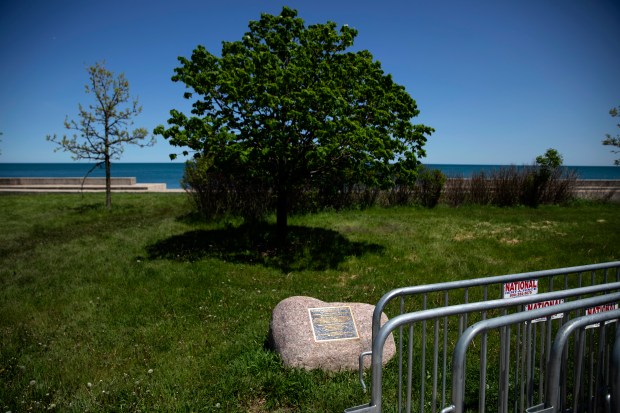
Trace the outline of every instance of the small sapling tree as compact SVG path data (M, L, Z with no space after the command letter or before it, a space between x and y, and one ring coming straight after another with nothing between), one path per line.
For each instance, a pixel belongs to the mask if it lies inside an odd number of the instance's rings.
M534 207L538 206L540 202L544 201L545 194L553 190L554 182L560 178L561 174L561 167L563 163L563 157L556 149L550 148L542 155L535 157L535 167L532 171L526 172L525 178L523 183L522 196L521 201L526 205Z
M77 132L71 136L48 135L46 139L58 145L55 151L60 150L71 153L74 160L83 160L94 161L95 165L86 175L99 166L105 166L106 190L106 208L111 209L111 161L119 159L124 150L124 144L133 144L141 147L152 146L155 142L154 137L147 141L148 131L142 127L131 131L127 130L133 125L133 118L142 112L137 99L130 98L129 89L129 83L122 73L115 77L113 73L105 68L103 63L97 63L87 68L89 81L85 86L86 93L93 95L95 101L86 108L79 104L78 121L65 119L65 128Z
M413 183L425 142L434 129L423 125L414 125L410 120L419 114L415 100L383 70L368 51L347 52L357 34L356 30L346 25L337 30L333 22L306 26L295 10L284 7L280 15L263 14L260 20L249 22L249 30L240 41L224 42L220 57L210 53L202 45L197 47L190 58L180 57L181 66L176 68L172 81L184 83L189 90L185 95L186 99L194 99L190 116L173 109L167 127L159 126L153 131L169 140L173 146L184 147L184 154L191 152L212 160L212 171L231 175L242 175L273 192L275 198L278 234L280 241L286 235L291 196L295 188L348 178L368 187L390 187L397 180Z

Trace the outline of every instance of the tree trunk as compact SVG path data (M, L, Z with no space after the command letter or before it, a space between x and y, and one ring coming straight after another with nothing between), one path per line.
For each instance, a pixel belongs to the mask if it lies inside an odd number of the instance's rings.
M277 212L276 211L277 222L276 226L277 232L277 242L281 245L285 243L288 232L288 223L287 219L288 211L288 200L289 196L288 191L284 189L279 189L277 196L277 206L276 204Z
M106 153L105 160L105 167L106 189L106 207L109 211L111 208L111 165L109 156Z

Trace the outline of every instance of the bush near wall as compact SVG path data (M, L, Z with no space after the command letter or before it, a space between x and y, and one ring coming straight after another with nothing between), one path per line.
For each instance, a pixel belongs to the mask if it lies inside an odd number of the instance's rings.
M567 202L574 198L577 177L575 173L562 168L548 169L534 165L522 167L511 166L500 168L489 173L481 172L475 174L470 178L447 178L440 170L422 168L415 183L397 185L389 189L371 188L359 183L352 183L344 177L311 182L295 191L290 203L290 213L303 214L327 210L363 209L374 206L388 207L395 206L417 205L432 208L441 203L454 207L465 204L492 205L505 207L519 205L535 207L541 204L559 204ZM275 210L274 192L259 181L244 176L236 177L211 171L207 160L197 159L187 163L181 186L187 191L195 207L207 219L217 219L228 216L236 216L252 221L263 219Z
M420 173L416 182L416 186L418 190L418 200L421 205L428 208L433 208L438 204L446 181L446 176L439 170L435 169L433 170L424 168Z
M269 188L265 188L259 181L246 176L233 176L210 170L210 165L207 159L199 158L186 163L181 185L189 195L192 202L197 211L206 219L214 220L232 216L242 217L247 221L260 221L274 209L273 195Z
M470 178L452 178L448 180L442 200L449 205L456 206L463 204L469 204L507 206L523 205L533 207L543 204L561 204L574 199L577 177L574 172L560 168L550 170L534 166L519 167L511 166L498 169L490 173L480 172L475 174Z

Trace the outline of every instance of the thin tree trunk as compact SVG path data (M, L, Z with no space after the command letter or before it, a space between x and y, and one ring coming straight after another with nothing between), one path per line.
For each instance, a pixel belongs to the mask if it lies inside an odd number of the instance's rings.
M109 156L106 153L105 160L105 166L106 188L106 207L109 211L110 210L112 205L111 204L111 165Z
M111 211L111 168L110 151L109 128L109 112L105 112L105 137L104 160L105 166L106 188L106 208Z

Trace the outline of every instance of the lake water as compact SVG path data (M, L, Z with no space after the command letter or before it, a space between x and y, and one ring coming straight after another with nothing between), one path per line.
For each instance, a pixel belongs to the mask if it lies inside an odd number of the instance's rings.
M183 175L184 163L174 162L165 163L113 163L112 168L112 177L135 177L138 183L165 183L169 189L180 188L180 181ZM0 177L82 177L92 168L92 164L82 163L0 163ZM428 164L427 167L440 170L449 177L469 177L473 174L481 171L489 172L508 165L468 165L446 164ZM620 167L612 166L566 166L570 169L576 171L580 179L595 179L620 180ZM89 175L96 178L105 176L104 168L97 168Z

